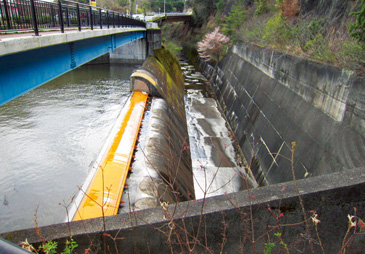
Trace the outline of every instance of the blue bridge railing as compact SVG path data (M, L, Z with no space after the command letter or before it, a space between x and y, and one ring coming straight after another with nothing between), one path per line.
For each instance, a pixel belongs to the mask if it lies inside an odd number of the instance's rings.
M83 29L105 28L128 27L147 27L145 22L128 17L121 13L96 7L72 1L67 1L49 2L38 0L0 0L0 32L25 31L33 31L37 37L40 31L46 31L58 29L63 33L65 29L76 28L80 31Z

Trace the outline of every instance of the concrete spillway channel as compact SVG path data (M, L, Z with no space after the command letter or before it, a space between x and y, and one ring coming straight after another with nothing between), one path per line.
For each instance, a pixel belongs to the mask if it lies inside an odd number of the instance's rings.
M95 166L94 171L84 185L70 210L68 219L77 220L106 216L138 210L156 207L166 204L202 198L235 192L249 188L256 187L256 183L242 165L239 154L234 144L234 138L227 123L219 109L217 102L209 93L208 81L199 73L195 72L193 66L181 61L184 77L172 76L169 67L161 67L167 59L160 55L160 59L149 58L142 67L134 72L131 77L131 90L134 91L116 131L112 136L109 147ZM181 73L180 66L178 62L175 67ZM148 103L147 94L152 95Z
M200 73L195 71L195 68L185 62L181 62L184 75L186 91L185 102L191 151L194 179L195 195L197 199L229 193L235 192L249 188L256 187L257 185L250 174L250 172L246 172L242 159L234 143L234 136L215 99L209 89L208 80Z

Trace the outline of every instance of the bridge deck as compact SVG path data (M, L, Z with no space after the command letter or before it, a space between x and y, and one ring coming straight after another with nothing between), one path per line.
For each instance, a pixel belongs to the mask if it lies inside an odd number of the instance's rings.
M22 38L27 37L35 37L34 32L31 30L27 31L25 30L23 31L12 31L4 32L4 31L0 33L0 41L6 39ZM51 29L47 31L43 31L45 30L39 32L39 36L49 35L53 35L62 34L59 29ZM97 30L102 30L98 27L96 27L91 30L90 27L84 27L81 32ZM79 32L76 27L71 29L65 29L64 33L66 33ZM107 28L102 28L105 29Z
M134 31L136 32L141 31L146 31L146 28L128 27L123 28L97 29L87 29L80 31L72 29L68 30L65 30L65 33L61 33L57 30L40 32L40 36L35 36L31 33L6 33L0 34L0 56L7 55L34 49L45 47L82 40L98 37L129 32Z
M82 31L72 31L65 33L59 33L55 34L51 32L42 36L30 36L3 39L0 42L0 74L0 105L5 103L47 82L98 57L103 55L131 42L146 38L146 28L129 27L123 28L116 28Z

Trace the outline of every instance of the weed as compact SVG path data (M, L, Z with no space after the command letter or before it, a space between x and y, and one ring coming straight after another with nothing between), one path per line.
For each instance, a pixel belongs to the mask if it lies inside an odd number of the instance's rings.
M242 3L239 2L233 6L231 11L227 17L226 18L226 22L222 25L224 34L229 37L234 41L237 41L237 39L234 32L235 31L239 28L246 17L246 13L244 9L243 7L242 9Z
M166 48L173 54L177 56L179 55L182 49L182 47L177 44L173 41L169 40L170 41L165 41L164 44L165 48Z
M329 62L333 60L334 56L329 52L328 45L325 41L324 37L320 34L316 34L314 38L310 40L304 45L303 49L313 57L314 59L322 61Z
M48 242L43 244L38 248L42 251L47 254L56 254L57 252L58 243L54 241L46 241Z
M258 0L258 4L257 8L254 13L254 15L260 15L268 12L268 5L267 1L269 0Z
M278 14L277 14L268 19L268 20L263 30L262 38L265 43L268 44L274 45L276 48L281 49L285 49L287 45L292 39L292 31L288 23L283 17L282 15Z
M355 16L356 20L354 23L350 23L349 26L350 36L354 39L361 45L363 50L365 50L365 0L361 0L360 9L358 12L354 12L350 13L350 15Z
M274 248L278 246L280 246L284 251L285 249L285 253L289 253L289 250L287 244L285 244L282 238L282 236L280 232L278 232L274 234L279 240L276 244L276 242L268 242L263 245L265 245L264 252L266 254L271 254Z
M78 246L78 244L74 241L72 237L70 237L70 240L66 240L66 243L63 251L62 252L58 252L58 244L56 241L50 240L45 243L42 243L37 249L27 241L27 239L22 243L21 244L22 248L23 248L33 253L38 253L38 254L42 253L47 254L58 254L56 253L65 254L72 254L74 251Z
M267 242L269 243L265 243L264 254L271 254L273 249L277 246L276 245L274 242Z
M352 69L359 70L363 70L365 65L365 50L362 50L361 46L357 43L355 43L352 41L344 41L342 44L342 49L337 56L339 61L342 66L348 66Z

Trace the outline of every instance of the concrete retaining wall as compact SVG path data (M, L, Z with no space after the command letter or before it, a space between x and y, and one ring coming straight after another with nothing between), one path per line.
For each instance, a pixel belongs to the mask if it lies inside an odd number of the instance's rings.
M221 62L216 70L205 64L201 65L210 79L222 106L245 156L251 164L253 173L258 182L264 185L288 181L292 181L291 166L292 142L296 142L294 165L297 178L327 174L358 167L365 165L365 107L365 95L364 78L356 75L352 72L297 57L242 43L235 45Z
M154 50L161 48L161 29L147 29L146 34L146 38L142 38L131 42L120 47L107 54L100 57L88 63L89 64L111 63L118 64L142 64L147 58L150 55L154 56Z
M365 172L363 167L345 172L299 180L298 185L309 222L310 233L308 237L304 226L302 210L298 200L296 188L293 182L268 186L220 196L203 200L186 202L159 208L150 209L107 217L104 223L102 218L54 225L39 228L38 234L36 228L0 234L0 236L14 243L18 244L26 239L35 245L40 242L39 233L47 240L52 239L58 242L61 248L71 234L78 244L77 253L82 253L88 248L94 253L103 253L104 246L108 253L189 253L188 249L194 249L196 253L208 253L210 249L215 253L253 253L252 247L255 246L255 253L264 253L265 243L274 242L279 243L279 238L273 234L280 232L283 240L291 253L312 253L308 244L308 238L313 239L315 253L321 253L318 239L311 219L311 210L316 211L320 222L317 227L320 238L326 253L339 253L348 225L348 215L356 215L363 219L365 218ZM349 253L361 253L364 248L364 235L356 235L348 246ZM280 246L273 249L271 253L280 253ZM250 243L254 236L255 244ZM189 236L189 242L185 239Z
M153 29L152 28L147 30L147 54L150 55L154 56L154 50L157 49L161 48L161 40L162 42L161 33L161 29L157 28Z
M147 47L146 40L147 39L144 38L131 42L116 49L110 53L110 63L140 64L144 62L144 61L147 57Z

